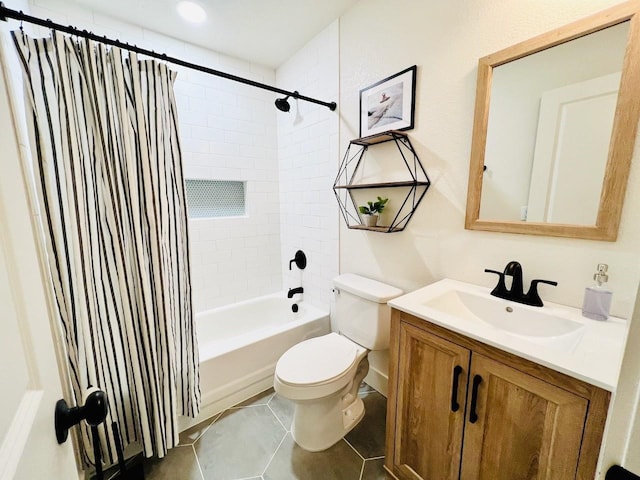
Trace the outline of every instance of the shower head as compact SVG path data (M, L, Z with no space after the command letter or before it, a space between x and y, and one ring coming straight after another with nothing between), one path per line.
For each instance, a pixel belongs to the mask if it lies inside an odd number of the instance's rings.
M279 98L275 100L275 105L280 111L284 112L288 112L290 109L290 105L288 101L287 100L291 95L288 95L284 98ZM297 99L298 92L294 91L292 95Z
M287 100L288 96L284 98L279 98L275 100L275 105L280 111L287 112L290 110L290 106Z

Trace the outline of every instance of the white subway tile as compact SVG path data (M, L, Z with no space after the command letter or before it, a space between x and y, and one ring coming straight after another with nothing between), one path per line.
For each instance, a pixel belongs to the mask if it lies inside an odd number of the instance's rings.
M211 141L208 145L208 150L212 153L223 155L238 155L240 149L239 145L227 143L219 141Z

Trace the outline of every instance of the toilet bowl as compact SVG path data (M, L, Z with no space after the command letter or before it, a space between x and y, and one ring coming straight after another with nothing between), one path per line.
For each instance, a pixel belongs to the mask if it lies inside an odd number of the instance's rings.
M359 386L368 371L367 350L337 333L331 333L324 336L310 339L296 345L283 354L277 363L274 381L274 387L277 393L294 402L296 409L291 429L293 438L300 446L309 451L322 451L332 446L354 427L364 416L364 406L361 399L357 396Z
M296 405L291 430L293 438L299 446L308 451L322 451L332 446L357 425L364 415L364 404L358 396L358 390L369 369L367 356L370 350L388 348L390 313L386 301L402 294L400 289L353 274L344 274L333 280L337 290L335 309L333 313L340 332L306 340L292 347L284 353L277 363L274 378L274 388L278 394L292 401Z

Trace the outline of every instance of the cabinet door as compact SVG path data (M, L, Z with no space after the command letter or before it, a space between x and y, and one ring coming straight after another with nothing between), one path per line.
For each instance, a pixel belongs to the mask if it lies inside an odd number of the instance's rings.
M473 354L469 387L461 479L466 480L553 480L565 480L575 478L588 404L588 400L481 355Z
M399 359L397 381L397 404L393 464L394 473L402 478L432 480L458 480L459 473L470 351L464 348L401 321L399 339Z

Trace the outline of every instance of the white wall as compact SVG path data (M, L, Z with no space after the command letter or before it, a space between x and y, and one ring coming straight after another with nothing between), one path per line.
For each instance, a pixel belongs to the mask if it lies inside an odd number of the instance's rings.
M492 287L496 278L483 272L485 267L500 269L511 259L522 262L526 283L534 277L559 281L558 287L546 287L540 292L543 299L577 307L581 306L585 286L589 285L597 262L608 263L610 267L610 286L614 292L612 314L631 318L640 278L640 218L635 210L640 203L640 149L637 141L618 239L615 243L464 230L464 221L478 58L619 3L614 0L525 0L514 2L491 0L462 0L453 7L449 2L406 0L394 1L392 12L384 0L360 1L340 19L340 71L341 112L340 147L343 152L350 139L358 136L358 91L362 88L416 63L418 68L415 128L408 133L433 183L406 230L398 235L348 230L340 224L340 270L359 273L411 290L446 277ZM614 404L612 421L605 443L604 465L622 460L626 446L626 430L637 405L638 360L634 354L640 344L640 335L632 330L623 367L620 401Z
M340 145L343 152L349 140L358 135L358 90L363 87L414 64L418 64L416 126L408 133L433 183L406 230L398 235L348 230L341 224L340 243L341 271L351 271L392 283L406 290L411 290L445 277L491 286L496 279L482 271L486 268L501 269L510 259L522 262L526 282L534 278L557 280L558 287L545 287L541 292L543 299L573 306L581 306L585 286L589 285L597 262L610 264L610 286L614 292L612 313L624 317L630 317L640 274L640 219L632 207L640 203L640 172L638 161L640 150L636 149L618 241L614 243L464 230L464 219L478 58L613 5L616 1L538 0L503 2L488 0L459 2L454 9L447 2L403 0L394 3L393 22L389 19L387 4L380 0L370 0L356 4L340 21L341 121Z
M189 224L194 308L196 312L279 290L282 283L279 226L280 215L279 206L276 119L273 93L181 67L172 66L178 73L175 88L186 178L242 180L247 182L247 217L190 220ZM67 25L72 25L199 64L268 84L275 84L275 71L211 51L107 17L69 2L57 0L32 0L29 6L33 15ZM39 35L48 35L45 29L36 29ZM13 1L6 4L11 9Z
M302 285L305 290L304 300L328 311L330 304L331 280L338 274L338 209L332 190L338 163L338 112L312 103L289 100L292 109L287 113L278 112L278 154L280 165L281 228L283 280L285 289ZM336 21L319 34L295 55L277 70L277 83L278 87L330 102L338 100L338 31L339 27ZM301 272L294 266L292 271L288 271L288 262L299 248L305 252L308 262L306 269Z

